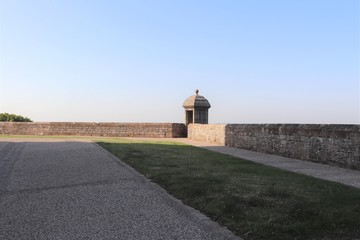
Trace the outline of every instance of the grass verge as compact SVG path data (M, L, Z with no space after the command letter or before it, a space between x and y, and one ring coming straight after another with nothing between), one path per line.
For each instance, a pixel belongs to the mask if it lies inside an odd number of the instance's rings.
M146 176L163 187L170 193L187 204L199 210L214 220L227 227L239 236L245 239L360 239L360 190L335 183L321 180L261 165L237 158L178 143L137 141L120 139L101 139L97 143Z

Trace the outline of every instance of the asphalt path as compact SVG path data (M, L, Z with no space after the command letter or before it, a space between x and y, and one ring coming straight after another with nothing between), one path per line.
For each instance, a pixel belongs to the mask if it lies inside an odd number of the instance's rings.
M138 239L238 239L231 232L215 223L199 212L185 205L170 195L164 190L94 143L88 142L47 139L34 140L28 139L0 139L0 239Z

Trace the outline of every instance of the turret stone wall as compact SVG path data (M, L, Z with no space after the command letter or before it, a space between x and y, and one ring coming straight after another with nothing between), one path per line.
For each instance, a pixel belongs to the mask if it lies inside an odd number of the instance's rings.
M190 139L205 142L213 143L225 146L225 128L226 124L189 124L188 127L188 133L187 137Z

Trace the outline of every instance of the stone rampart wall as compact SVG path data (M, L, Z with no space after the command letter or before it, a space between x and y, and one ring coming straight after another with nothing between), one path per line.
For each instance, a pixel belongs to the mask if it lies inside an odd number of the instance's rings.
M221 145L225 145L225 124L189 124L188 127L188 138L194 140L217 144Z
M186 129L184 124L174 123L98 123L76 122L48 122L20 123L4 122L0 124L0 134L15 135L64 135L87 136L98 136L121 137L142 137L165 138L173 138L186 136Z
M360 125L328 125L306 124L234 124L220 125L209 125L205 127L201 125L194 124L189 127L192 139L210 142L219 143L219 141L211 141L218 136L221 136L220 129L224 127L225 143L226 146L246 149L254 151L268 153L293 158L306 160L349 168L360 169ZM208 131L208 129L218 129L218 131Z
M188 124L188 138L201 141L267 153L288 157L335 165L355 169L360 169L360 125L330 125L296 124ZM64 135L87 136L132 137L174 138L186 136L185 125L177 123L89 123L73 122L17 123L8 123L0 122L0 134L5 135Z

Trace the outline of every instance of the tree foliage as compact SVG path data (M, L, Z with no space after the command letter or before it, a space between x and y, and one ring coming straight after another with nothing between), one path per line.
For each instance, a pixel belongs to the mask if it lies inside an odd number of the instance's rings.
M12 114L6 113L0 113L0 122L32 122L32 120L30 118L21 116L19 115Z

